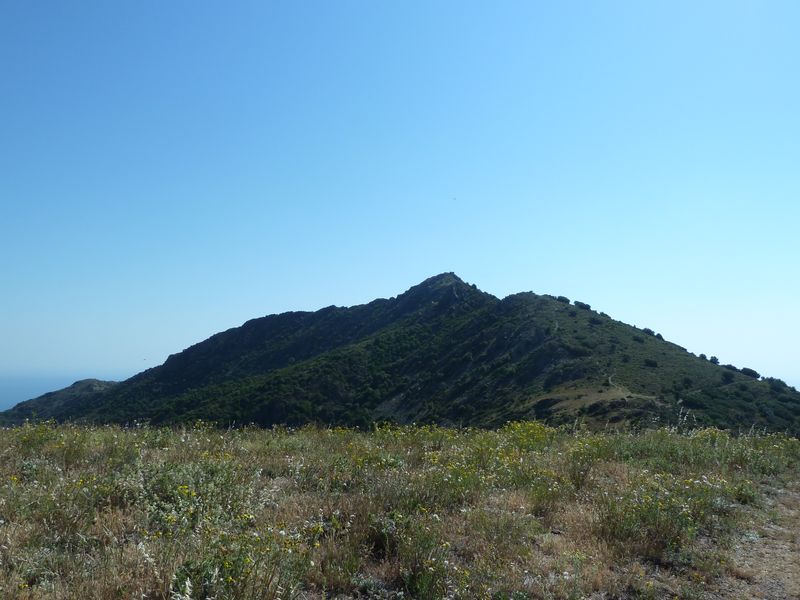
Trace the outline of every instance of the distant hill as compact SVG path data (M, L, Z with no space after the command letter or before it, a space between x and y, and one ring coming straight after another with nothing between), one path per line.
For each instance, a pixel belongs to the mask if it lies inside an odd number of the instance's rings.
M105 392L116 386L118 382L88 379L78 381L63 389L46 393L34 399L22 402L16 405L10 410L0 414L0 416L18 421L28 419L49 418L61 413L76 410L82 402L93 403Z
M94 422L129 422L178 423L201 419L227 424L296 425L310 422L362 426L378 421L421 422L492 427L513 419L538 418L558 423L580 418L592 425L672 423L688 418L692 423L738 429L757 427L800 432L800 393L777 379L763 379L754 370L719 365L690 353L652 331L623 324L581 302L571 302L566 298L522 292L500 299L467 284L450 272L428 279L396 297L349 308L330 307L314 312L292 312L259 318L213 336L167 359L165 363L117 384L102 381L76 390L74 386L22 403L0 415L6 424L31 417Z

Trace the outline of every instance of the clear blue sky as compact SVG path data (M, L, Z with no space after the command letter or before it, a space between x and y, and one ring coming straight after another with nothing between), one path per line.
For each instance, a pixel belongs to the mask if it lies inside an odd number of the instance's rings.
M800 251L800 3L792 1L546 2L59 2L8 0L0 5L0 377L34 379L50 390L54 378L127 377L212 334L266 313L358 303L395 295L430 275L449 270L497 296L528 289L583 300L625 322L653 328L677 344L800 385L798 260Z

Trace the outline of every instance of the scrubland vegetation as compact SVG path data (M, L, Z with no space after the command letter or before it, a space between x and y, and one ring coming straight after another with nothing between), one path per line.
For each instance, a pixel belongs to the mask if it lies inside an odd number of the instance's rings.
M0 598L169 599L356 598L698 598L729 570L729 547L746 520L765 516L763 489L799 480L800 440L780 434L731 435L716 429L685 431L664 429L625 433L588 432L575 427L555 429L536 422L517 422L497 430L451 429L428 426L386 426L368 432L346 429L219 430L202 424L182 429L30 424L0 431Z
M572 423L577 418L595 427L652 426L654 421L673 423L690 409L693 425L743 431L754 427L800 435L800 392L777 378L763 378L752 369L720 364L716 357L698 357L647 327L641 329L616 321L583 302L532 293L513 294L501 300L463 282L450 272L429 279L394 298L346 308L330 306L315 312L292 312L258 318L213 336L172 356L164 363L119 383L88 380L22 403L0 414L1 425L19 425L30 419L99 424L127 424L139 419L158 426L184 426L200 419L224 426L252 423L268 428L278 424L298 427L308 423L363 428L374 422L412 423L497 428L508 422L535 419L554 424Z

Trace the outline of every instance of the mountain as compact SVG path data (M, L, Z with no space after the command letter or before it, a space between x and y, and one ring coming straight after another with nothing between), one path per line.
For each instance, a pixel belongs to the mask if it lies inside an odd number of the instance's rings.
M418 422L495 426L512 419L541 418L558 423L581 418L591 424L674 422L688 417L692 423L742 429L754 426L778 430L800 431L800 393L777 379L762 379L754 370L719 365L689 352L652 331L623 324L581 302L527 292L499 299L466 283L450 272L428 279L396 297L347 308L331 306L315 312L292 312L255 319L213 336L167 359L164 364L102 389L66 392L76 386L25 402L0 415L7 424L31 417L94 422L130 422L177 423L200 419L218 422L297 425L310 422L363 426L375 421Z
M1 416L10 416L13 421L21 421L25 419L36 419L44 415L50 416L56 414L67 413L73 410L83 402L92 403L96 401L106 392L118 384L118 382L93 379L86 379L78 381L63 389L46 393L34 399L19 403Z

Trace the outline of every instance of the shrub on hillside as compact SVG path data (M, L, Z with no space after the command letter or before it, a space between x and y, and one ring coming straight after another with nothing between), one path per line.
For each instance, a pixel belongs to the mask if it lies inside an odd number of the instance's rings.
M760 374L758 372L753 369L745 367L744 367L739 371L743 374L749 377L751 377L755 379L759 379L760 378Z
M776 392L780 392L785 390L789 387L785 382L780 379L774 378L765 378L765 380L768 384L771 391Z

